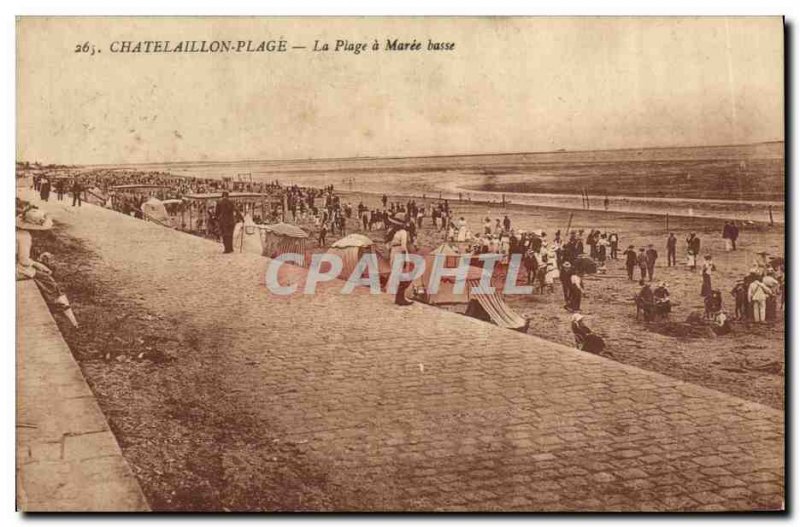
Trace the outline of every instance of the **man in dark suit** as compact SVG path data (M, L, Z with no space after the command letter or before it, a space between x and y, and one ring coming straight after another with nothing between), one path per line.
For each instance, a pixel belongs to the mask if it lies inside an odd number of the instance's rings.
M76 178L72 185L71 190L73 195L73 199L72 206L77 206L81 207L81 195L83 191L83 188L80 182Z
M229 193L223 190L221 199L217 201L216 208L216 215L224 246L224 253L233 253L233 233L235 225L235 205L229 198Z

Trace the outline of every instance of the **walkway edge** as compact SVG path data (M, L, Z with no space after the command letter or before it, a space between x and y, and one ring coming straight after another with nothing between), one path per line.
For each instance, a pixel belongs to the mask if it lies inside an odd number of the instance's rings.
M17 404L16 427L17 509L26 512L141 512L150 510L142 491L77 363L74 359L36 285L32 280L17 281Z

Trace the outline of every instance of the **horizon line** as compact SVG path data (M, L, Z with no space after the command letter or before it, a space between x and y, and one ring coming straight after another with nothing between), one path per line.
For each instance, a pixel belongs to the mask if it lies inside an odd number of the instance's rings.
M209 164L225 164L263 162L289 163L337 161L397 160L402 159L429 159L463 157L531 155L601 152L626 151L637 150L657 150L714 148L761 145L775 143L785 143L785 139L780 140L770 140L747 143L714 144L708 145L692 145L633 147L597 149L581 149L571 150L562 148L555 150L507 152L493 152L466 154L461 153L451 154L392 156L365 156L343 157L303 158L275 159L265 159L251 158L236 160L213 160L129 162L74 164L65 164L65 166L80 166L84 167L120 165ZM39 163L43 165L60 163Z

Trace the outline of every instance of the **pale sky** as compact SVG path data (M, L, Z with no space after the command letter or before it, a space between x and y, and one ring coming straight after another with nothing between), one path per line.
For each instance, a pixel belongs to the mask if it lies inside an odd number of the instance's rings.
M161 162L171 161L409 156L728 144L783 140L783 26L781 18L640 19L614 18L304 19L87 18L83 19L22 19L18 24L17 159L71 164ZM282 38L309 49L267 54L113 54L108 47L113 41L166 40L261 40ZM387 39L455 42L455 51L368 51L361 54L310 51L315 39L332 43L339 39L384 45ZM88 40L103 51L93 56L74 52L75 46Z

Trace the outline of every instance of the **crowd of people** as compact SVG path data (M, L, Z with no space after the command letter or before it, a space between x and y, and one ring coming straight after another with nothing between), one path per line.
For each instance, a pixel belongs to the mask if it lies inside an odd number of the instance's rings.
M566 310L579 315L586 292L584 278L588 274L605 274L613 262L621 259L628 281L637 281L640 288L635 298L637 314L643 313L645 321L669 316L675 304L666 281L657 279L659 250L654 242L637 247L630 243L623 252L619 233L595 228L556 230L552 236L540 229L527 231L516 227L508 214L493 218L488 213L474 232L463 215L455 214L448 199L394 201L384 194L376 205L368 206L363 200L354 205L337 193L332 185L322 188L281 185L278 181L267 182L238 181L176 176L163 172L145 172L129 170L97 170L65 177L39 175L34 178L34 186L46 202L53 187L61 200L67 191L73 193L74 205L80 205L81 195L92 189L99 194L109 196L111 207L126 214L141 215L141 204L152 195L162 199L177 199L192 194L225 192L224 199L187 206L199 206L198 222L210 236L221 238L228 253L233 227L246 212L229 196L231 192L261 193L280 197L283 204L279 213L254 218L254 222L292 221L314 231L319 247L326 247L329 235L339 237L354 232L386 231L386 242L390 252L400 245L406 252L414 249L418 235L423 229L475 256L489 253L501 255L501 264L507 264L514 255L519 255L522 265L522 280L540 294L552 294L559 283ZM762 323L776 320L784 304L784 273L782 260L767 261L767 253L761 253L761 260L731 289L735 307L734 320ZM684 237L686 270L700 273L699 289L707 315L712 318L723 312L721 291L715 285L716 266L709 251L703 254L701 238L694 231ZM726 221L722 230L726 251L736 251L741 229L733 221ZM666 267L677 267L679 239L673 231L665 239ZM150 185L154 187L147 193L123 193L114 191L120 185Z

